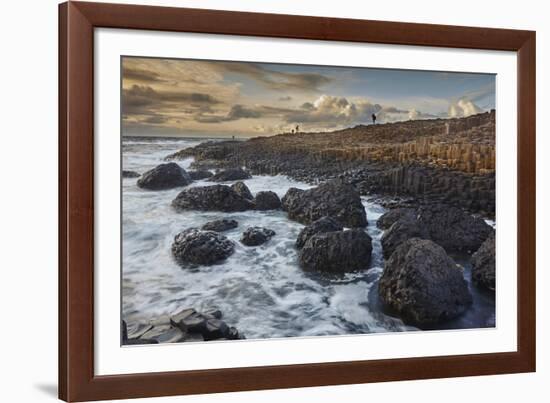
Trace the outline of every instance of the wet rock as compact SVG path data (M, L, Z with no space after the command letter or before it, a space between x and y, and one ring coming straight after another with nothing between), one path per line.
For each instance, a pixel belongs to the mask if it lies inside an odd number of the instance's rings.
M266 228L258 227L248 227L244 232L240 240L244 245L249 246L257 246L262 244L266 242L270 239L275 235L274 231Z
M195 314L197 314L196 310L192 308L186 308L170 316L170 323L172 326L182 328L182 324L184 320Z
M496 284L495 273L495 237L492 233L484 242L478 250L471 256L472 268L472 279L475 284L482 286L490 290L495 291Z
M209 178L213 176L213 173L207 170L194 170L192 171L188 171L188 173L192 180L201 180Z
M122 178L136 178L141 176L140 174L134 171L128 170L122 170Z
M172 206L177 210L190 210L213 211L233 212L238 211L243 211L253 209L254 205L252 201L248 200L240 195L227 185L210 185L212 186L194 187L182 191L178 195L172 202Z
M472 252L477 250L481 245L494 231L482 218L475 217L456 207L449 206L444 204L438 204L425 206L420 208L418 214L418 218L419 226L425 229L430 239L440 245L448 251Z
M388 229L396 222L400 220L411 220L415 219L416 215L415 210L411 208L396 208L387 212L380 217L377 222L377 227L384 230Z
M402 318L405 323L417 326L439 323L462 314L472 304L472 298L462 272L447 254L443 248L432 241L416 238L412 238L399 245L386 263L383 274L379 282L379 298Z
M420 225L416 219L407 219L405 218L396 222L385 232L381 238L381 243L383 250L383 255L385 259L388 259L398 246L410 238L416 238L429 239L428 235L423 226Z
M244 336L240 335L239 331L234 327L230 327L226 337L230 340L235 340L244 338Z
M206 326L207 318L199 312L195 312L188 316L184 318L179 321L178 326L182 331L190 333L197 333L204 334Z
M170 343L183 342L185 339L185 334L178 328L174 327L170 325L160 325L154 327L146 333L142 335L140 339L155 340L159 343Z
M296 247L301 249L306 242L310 237L316 234L321 233L339 231L343 230L342 225L337 221L329 217L323 217L308 225L300 232L296 241Z
M210 265L222 262L234 252L234 243L221 234L211 231L203 231L192 228L177 234L172 245L172 253L176 260L181 265Z
M133 323L127 326L127 331L128 337L129 339L138 338L142 337L144 333L145 333L153 328L153 325L149 323Z
M299 261L302 268L306 270L311 270L338 273L342 273L368 269L372 251L372 241L369 235L360 229L351 229L353 230L319 233L310 237L305 243L299 254Z
M366 213L361 201L359 194L355 191L353 187L338 180L333 180L322 184L315 188L304 190L299 190L291 187L283 199L283 209L288 212L288 217L301 223L308 224L316 220L325 216L333 217L347 227L365 227L367 223Z
M228 231L228 230L236 228L238 226L238 222L236 220L228 219L219 219L221 220L217 220L208 222L202 226L202 230L221 232Z
M221 311L218 309L213 308L211 309L206 310L203 312L204 316L205 316L210 319L221 319L223 315Z
M203 335L205 341L214 340L224 338L229 334L229 328L226 323L218 319L208 319L205 324Z
M144 173L137 182L137 186L144 189L155 190L163 190L177 187L186 186L191 183L191 179L187 172L176 163L172 162L159 165L151 170Z
M200 333L186 333L184 342L201 342L205 341L203 335Z
M255 200L255 210L273 210L281 208L281 201L276 193L272 191L261 191L256 194Z
M122 340L123 342L127 340L128 340L128 334L127 325L125 321L123 320L121 325L122 331Z
M235 183L230 187L235 191L235 192L244 198L248 200L253 200L254 198L252 194L249 189L244 182L240 181Z
M219 172L210 177L209 181L220 182L235 181L248 179L252 178L250 174L241 168L231 168Z
M141 345L156 344L160 343L157 340L153 339L144 339L141 338L137 339L129 339L123 342L124 345Z

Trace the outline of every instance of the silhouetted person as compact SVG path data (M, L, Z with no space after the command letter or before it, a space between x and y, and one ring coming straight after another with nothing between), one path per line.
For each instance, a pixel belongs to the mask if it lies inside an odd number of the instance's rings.
M372 123L375 124L376 124L376 116L373 112L372 117Z
M297 125L296 128L296 133L300 132L299 131L299 125Z

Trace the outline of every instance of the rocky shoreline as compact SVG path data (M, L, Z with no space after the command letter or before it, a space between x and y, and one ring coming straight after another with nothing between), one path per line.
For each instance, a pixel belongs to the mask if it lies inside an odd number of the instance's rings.
M374 243L365 229L369 221L360 195L367 195L385 204L389 211L380 217L376 224L382 231L383 272L378 284L377 295L381 306L408 325L426 329L456 318L468 311L474 301L462 267L450 257L457 252L468 257L472 264L471 286L495 293L495 230L479 216L491 217L494 212L494 164L491 172L490 148L487 132L494 123L494 113L450 121L454 131L451 150L461 151L450 162L440 165L400 154L401 161L340 158L315 145L312 150L297 147L293 149L276 141L278 136L241 142L208 142L167 156L167 161L194 156L193 170L186 171L174 162L163 163L143 174L125 173L126 178L137 178L137 186L148 191L182 188L170 204L175 212L192 211L230 213L235 212L276 210L284 212L287 219L305 225L294 242L300 270L336 276L369 269ZM220 264L230 257L239 243L248 248L259 248L277 238L276 231L256 225L240 229L240 240L231 240L223 233L240 227L239 221L223 217L198 227L183 228L174 236L170 254L183 270L199 270L203 267ZM214 310L200 312L187 308L170 316L155 318L146 323L122 323L122 343L126 345L238 339L245 337L237 330L221 320L221 312ZM283 198L269 190L261 190L253 194L244 182L258 173L266 174L266 169L272 174L285 174L317 185L309 189L289 188ZM467 147L456 139L470 138L463 131L484 132L484 153L478 153L475 168L463 152ZM394 128L402 142L399 150L413 146L405 123ZM436 120L421 127L433 138L438 138L442 122ZM387 153L385 142L379 148L369 146L368 156ZM213 184L188 187L196 180L204 180ZM433 143L437 153L444 153L440 141ZM421 137L414 140L414 144L426 142ZM412 128L419 130L415 121Z
M194 156L193 168L203 170L236 168L245 166L253 175L286 175L293 179L315 184L338 178L354 186L361 195L375 195L393 199L397 196L404 197L404 205L420 206L424 204L443 203L494 218L495 203L495 111L463 118L451 119L438 119L356 127L336 132L284 134L241 141L206 142L194 147L181 150L166 157L166 161L175 161Z

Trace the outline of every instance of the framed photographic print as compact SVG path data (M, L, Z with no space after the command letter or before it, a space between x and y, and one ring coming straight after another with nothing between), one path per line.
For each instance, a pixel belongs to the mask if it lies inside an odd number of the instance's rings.
M66 402L524 372L535 371L535 32L525 31L142 6L69 2L60 5L59 122L59 283L59 397Z

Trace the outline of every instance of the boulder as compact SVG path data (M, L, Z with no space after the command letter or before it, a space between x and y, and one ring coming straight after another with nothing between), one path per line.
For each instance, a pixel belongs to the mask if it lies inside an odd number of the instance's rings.
M211 221L204 224L201 229L204 230L210 231L221 232L228 231L228 230L236 228L238 226L238 222L236 220L228 219L221 219L219 220Z
M300 251L299 260L301 267L305 270L338 273L342 273L366 269L368 269L372 251L372 241L369 235L360 229L351 229L353 230L320 233L310 236L305 243Z
M206 321L204 329L202 333L205 341L215 340L217 339L226 338L229 334L229 327L223 320L215 319L209 319Z
M333 217L347 227L365 227L367 224L366 212L361 202L361 198L355 189L350 185L338 180L332 180L319 185L318 187L306 190L302 190L291 188L283 198L283 208L288 214L289 218L304 224L309 224L314 221L325 216Z
M273 237L276 233L272 230L260 227L248 227L244 232L240 240L244 245L249 246L257 246L262 244L266 242Z
M469 252L476 251L481 245L494 231L482 218L475 217L456 207L449 206L444 204L438 204L434 205L426 206L420 208L418 214L419 225L425 229L429 238L444 248L448 251Z
M207 170L195 170L193 171L188 171L188 173L192 180L200 180L209 178L213 176L213 173Z
M308 225L300 232L296 241L296 246L298 249L302 248L308 239L312 236L319 233L331 232L344 230L343 229L342 225L337 221L329 217L323 217Z
M208 179L211 181L220 182L235 181L249 179L251 178L251 175L246 171L241 168L231 168L218 172Z
M142 176L138 179L137 186L144 189L155 190L162 190L185 186L191 183L192 180L185 170L176 163L172 162L168 163L162 164L142 174Z
M408 219L404 218L404 219L396 221L389 229L385 231L381 238L381 243L383 250L383 256L387 260L399 245L409 239L414 237L418 238L429 239L427 233L422 226L421 227L416 219Z
M495 237L492 233L484 242L478 250L471 256L472 270L472 279L475 284L482 286L490 290L495 291L496 286L495 267Z
M278 196L275 192L271 191L261 191L256 194L255 200L255 210L273 210L281 208L281 202Z
M192 210L232 212L249 210L253 209L254 205L252 201L248 200L240 195L227 185L217 185L198 187L193 187L186 189L179 193L177 197L172 202L172 206L177 210Z
M122 178L136 178L141 176L140 174L134 171L126 170L122 170Z
M234 251L234 243L221 234L211 231L202 231L195 228L191 228L177 234L172 245L172 253L176 260L181 265L210 265L221 262L231 255Z
M463 313L472 304L472 297L463 276L463 272L447 254L443 248L432 241L416 238L412 238L399 245L385 264L384 270L379 282L379 296L382 302L398 314L405 323L417 326L428 325L451 319Z
M235 183L230 187L235 191L235 192L244 198L248 200L253 200L254 198L252 194L249 189L244 182L240 181Z
M381 216L376 223L378 228L385 230L390 228L393 224L401 219L410 220L414 219L416 216L415 210L411 208L394 208Z

